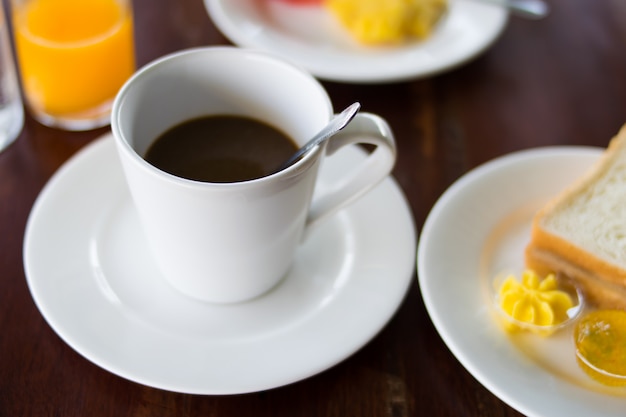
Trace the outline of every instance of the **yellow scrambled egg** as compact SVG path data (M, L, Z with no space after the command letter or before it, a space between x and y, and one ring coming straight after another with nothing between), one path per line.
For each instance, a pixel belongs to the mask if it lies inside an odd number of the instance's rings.
M447 10L447 0L326 0L326 5L339 21L352 35L358 41L365 44L398 44L413 39L423 39L430 35L435 26Z

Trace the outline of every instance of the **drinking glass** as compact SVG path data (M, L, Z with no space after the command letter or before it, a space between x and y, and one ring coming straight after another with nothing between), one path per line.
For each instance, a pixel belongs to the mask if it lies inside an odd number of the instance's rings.
M4 149L16 139L22 129L24 119L23 108L19 88L15 70L15 65L10 45L6 19L5 18L3 9L0 3L0 152Z
M14 36L25 100L28 108L37 120L46 125L71 130L88 130L109 124L112 102L118 90L135 69L132 9L131 0L11 0Z

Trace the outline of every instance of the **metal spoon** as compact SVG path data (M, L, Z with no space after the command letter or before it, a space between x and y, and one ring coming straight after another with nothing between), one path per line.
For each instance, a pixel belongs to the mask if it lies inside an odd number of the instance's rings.
M509 9L513 13L526 18L538 20L547 16L550 10L549 5L542 0L472 0L501 6Z
M275 172L278 172L288 167L314 148L322 143L344 128L353 118L360 109L360 103L356 102L348 107L335 117L311 139L304 145L293 155L278 168Z

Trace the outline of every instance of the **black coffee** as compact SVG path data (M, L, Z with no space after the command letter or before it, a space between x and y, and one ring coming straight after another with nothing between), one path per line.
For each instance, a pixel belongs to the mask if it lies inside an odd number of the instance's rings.
M219 115L203 117L184 122L172 128L159 136L146 152L145 159L157 168L177 176L198 181L223 183L228 182L236 182L259 178L268 175L273 172L297 150L296 144L286 135L277 129L265 123L247 117Z

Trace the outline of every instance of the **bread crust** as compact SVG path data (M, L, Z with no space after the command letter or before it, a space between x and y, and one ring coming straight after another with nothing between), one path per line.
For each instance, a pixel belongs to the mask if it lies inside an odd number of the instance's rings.
M601 157L586 174L552 199L541 209L537 212L533 219L531 231L531 239L525 250L525 257L526 265L542 274L549 272L564 273L579 284L590 301L600 307L626 309L626 270L618 265L594 254L558 235L547 230L543 226L544 219L555 212L562 206L591 186L610 169L616 158L621 157L620 152L626 153L626 125L624 125L618 134L611 141L607 149Z
M576 264L570 262L548 251L544 251L534 248L530 248L526 250L526 263L527 267L532 269L541 276L545 276L551 273L557 272L557 277L565 276L575 282L584 295L585 300L588 304L607 309L617 309L626 310L626 287L605 281L600 277Z

